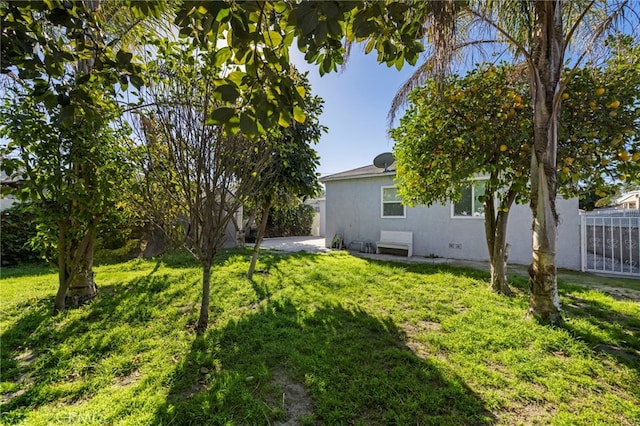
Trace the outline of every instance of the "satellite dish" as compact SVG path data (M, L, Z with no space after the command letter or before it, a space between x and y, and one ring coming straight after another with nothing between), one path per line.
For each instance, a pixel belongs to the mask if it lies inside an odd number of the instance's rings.
M384 169L384 172L388 172L388 167L392 165L394 163L395 159L392 153L388 152L380 154L374 158L373 162L374 166Z

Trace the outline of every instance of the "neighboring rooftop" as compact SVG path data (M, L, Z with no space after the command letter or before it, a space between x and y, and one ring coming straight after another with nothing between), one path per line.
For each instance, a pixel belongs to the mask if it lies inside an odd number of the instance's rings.
M396 170L395 163L394 163L387 167L387 170L371 165L366 166L330 175L321 178L321 182L340 180L360 178L364 178L387 175L395 175Z
M0 170L0 186L16 186L20 184L24 179L23 175L19 172L14 172L10 177L4 170Z
M614 207L640 210L640 190L634 190L621 195L614 203Z

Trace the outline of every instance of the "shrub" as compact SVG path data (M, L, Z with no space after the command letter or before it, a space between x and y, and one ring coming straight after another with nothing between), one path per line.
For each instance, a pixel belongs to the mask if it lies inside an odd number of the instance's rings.
M100 249L111 250L115 250L122 249L131 244L130 240L137 240L143 237L144 233L144 223L139 214L132 209L126 202L120 201L110 210L105 213L102 217L98 227L98 238L97 245Z
M31 245L31 240L37 235L37 229L32 205L27 203L16 203L10 208L0 212L1 220L0 257L3 266L32 262L41 260L38 251L33 249Z
M300 204L296 206L279 206L272 208L269 217L265 237L307 236L311 234L311 229L313 221L314 210L312 206L304 204Z

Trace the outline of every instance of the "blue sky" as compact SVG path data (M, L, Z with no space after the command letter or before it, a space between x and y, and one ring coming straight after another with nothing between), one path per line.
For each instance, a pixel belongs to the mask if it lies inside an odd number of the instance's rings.
M323 176L371 164L375 155L392 150L393 142L387 134L387 115L393 97L402 84L413 72L412 67L405 65L401 71L376 62L375 52L366 56L358 46L354 46L348 65L343 72L326 74L321 78L317 67L306 63L301 53L292 48L292 62L302 71L309 71L309 77L312 87L312 93L324 99L324 111L319 121L328 128L328 133L324 134L316 148L320 156L320 165L317 171Z

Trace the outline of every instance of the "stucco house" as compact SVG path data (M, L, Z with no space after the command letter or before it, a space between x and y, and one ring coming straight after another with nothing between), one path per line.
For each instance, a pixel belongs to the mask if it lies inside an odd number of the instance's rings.
M13 187L17 187L23 179L21 173L16 173L10 177L4 170L0 170L0 211L6 210L19 201L15 196L6 193L8 188Z
M640 211L640 190L635 190L626 193L620 196L614 203L614 207L618 209L623 209L636 210Z
M477 198L482 187L482 180L471 182L460 202L441 205L409 207L402 205L394 184L395 164L385 169L371 165L327 176L321 179L326 188L326 246L330 248L336 234L341 234L347 247L353 247L353 242L369 243L370 247L380 240L381 231L403 231L412 233L413 256L436 256L445 258L471 260L488 260L488 250L486 244L482 206ZM560 221L558 232L558 267L580 270L580 221L577 198L566 200L558 198L557 205ZM507 242L511 245L509 263L526 265L531 263L532 253L532 215L528 205L516 205L511 209L507 233Z
M313 223L312 224L311 235L314 236L324 237L325 235L326 222L325 207L325 200L324 196L319 198L308 199L304 201L304 203L313 207L314 211Z

